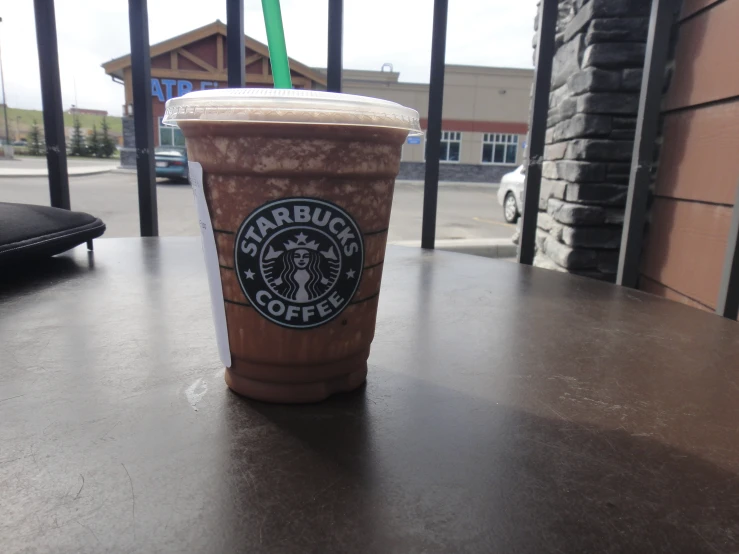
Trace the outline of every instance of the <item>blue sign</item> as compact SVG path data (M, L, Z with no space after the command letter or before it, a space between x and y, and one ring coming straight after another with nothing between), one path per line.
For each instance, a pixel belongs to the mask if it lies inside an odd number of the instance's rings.
M193 83L188 80L165 79L151 78L151 90L152 96L157 98L161 103L172 98L181 96L190 92L193 90ZM201 90L213 88L218 88L218 83L213 81L201 81Z
M407 138L407 144L420 144L421 142L421 137L419 136L411 136Z

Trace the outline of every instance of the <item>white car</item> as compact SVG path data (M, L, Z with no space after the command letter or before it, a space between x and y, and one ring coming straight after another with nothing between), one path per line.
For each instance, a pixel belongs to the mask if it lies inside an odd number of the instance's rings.
M513 171L504 175L501 180L500 186L497 194L499 204L503 207L503 213L505 221L509 223L515 223L518 219L521 213L522 200L525 178L525 167L521 165Z

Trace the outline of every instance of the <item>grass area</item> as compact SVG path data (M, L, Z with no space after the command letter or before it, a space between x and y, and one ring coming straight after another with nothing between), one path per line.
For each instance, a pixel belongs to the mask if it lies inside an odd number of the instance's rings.
M18 120L19 133L21 137L27 137L28 131L32 125L34 120L38 123L39 127L43 129L43 113L39 110L27 110L7 107L9 125L9 129L11 138L15 138L16 122ZM77 117L79 118L82 128L91 128L95 125L99 131L101 127L102 120L102 116L82 114ZM118 135L122 134L122 121L120 117L107 116L107 120L111 133ZM74 116L64 112L64 121L65 127L72 127L74 123ZM5 124L3 110L0 110L0 134L4 135L4 126Z

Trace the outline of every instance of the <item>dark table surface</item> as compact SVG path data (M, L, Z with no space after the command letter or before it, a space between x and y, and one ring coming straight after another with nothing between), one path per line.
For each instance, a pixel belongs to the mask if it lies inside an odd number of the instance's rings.
M246 400L227 391L218 359L199 238L97 240L94 255L81 248L24 272L3 272L0 283L0 552L194 552L341 552L735 552L739 550L739 325L711 314L634 291L576 277L483 258L402 248L389 248L367 388L312 406L278 406Z

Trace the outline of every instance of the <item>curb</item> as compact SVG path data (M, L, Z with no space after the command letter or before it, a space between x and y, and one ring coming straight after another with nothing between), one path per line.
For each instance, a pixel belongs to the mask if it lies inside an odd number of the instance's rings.
M517 256L517 246L512 243L511 239L442 239L435 242L435 249L492 258L511 258ZM389 241L389 244L401 246L421 248L421 240L415 240L413 241Z
M48 170L38 171L39 172L29 173L31 172L17 173L5 173L0 170L0 179L5 178L21 178L44 177L48 177ZM68 170L68 176L71 177L93 175L108 173L113 171L117 168L111 167L106 167L108 168L93 169L81 171Z
M500 183L484 182L467 182L445 181L439 181L439 187L464 187L488 189L492 189L496 190L500 187ZM396 179L396 185L406 185L423 187L425 183L421 180L410 180Z
M96 175L105 173L109 173L115 170L117 168L114 167L110 168L97 170L93 170L82 172L77 173L73 171L74 172L68 172L69 177L75 176L79 176Z

